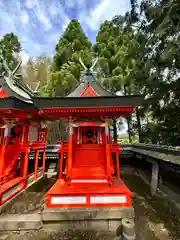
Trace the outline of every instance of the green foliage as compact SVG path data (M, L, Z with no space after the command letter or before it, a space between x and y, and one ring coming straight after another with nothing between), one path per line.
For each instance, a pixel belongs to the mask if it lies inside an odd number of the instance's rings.
M91 43L85 35L81 27L79 22L76 20L72 20L67 27L64 33L60 39L58 44L56 46L56 53L53 59L52 68L49 78L48 78L44 88L44 93L48 96L53 96L51 97L60 96L65 96L76 86L79 81L82 68L79 61L80 56L86 66L89 67L91 66L93 53ZM55 123L50 125L51 131L49 135L49 142L54 142L58 139L66 138L67 134L63 131L67 124L60 120Z
M61 96L65 95L72 90L72 89L78 82L80 78L80 73L82 68L79 62L79 58L81 57L86 66L90 66L92 61L92 47L90 42L84 33L80 25L79 21L75 20L72 20L67 27L64 33L60 39L58 44L56 46L56 53L53 60L52 72L46 86L46 91L49 96Z
M2 39L0 39L0 56L1 54L3 58L7 60L6 61L8 65L11 69L14 69L16 67L17 63L17 55L20 51L21 50L21 46L17 36L12 33L7 33L9 34L4 35ZM2 70L3 69L0 69L0 73Z
M104 83L105 87L109 89L114 92L120 91L124 92L124 86L128 86L128 91L133 94L135 87L133 86L137 85L138 81L137 61L139 56L139 45L138 41L137 36L133 31L126 31L124 24L125 18L116 16L116 18L111 21L106 21L101 25L100 30L97 36L97 41L94 47L95 52L100 56L99 62L102 69L105 75Z
M38 92L39 91L40 91L40 95L45 95L45 92L43 91L46 91L45 86L48 81L50 76L51 60L49 57L42 56L35 60L31 59L29 59L29 60L25 66L23 67L22 71L24 83L28 85L32 90L35 90L39 84Z
M90 66L92 61L93 57L97 55L99 59L99 65L102 72L98 72L98 80L109 90L113 92L121 91L124 95L137 94L141 93L146 96L146 100L143 106L136 112L137 119L128 119L128 126L132 125L134 129L129 129L129 135L135 135L138 133L145 142L159 143L164 144L179 145L180 127L180 78L179 74L180 68L180 38L179 34L180 28L180 4L179 0L154 0L156 1L143 0L138 10L137 0L131 0L131 11L126 13L125 16L116 16L110 21L105 21L100 27L96 40L96 44L93 46L85 35L78 20L73 20L70 22L56 46L56 52L51 65L44 59L35 63L29 62L26 71L25 80L29 83L40 81L41 85L41 94L49 96L65 96L78 84L82 68L79 62L79 58L81 57L86 66ZM0 41L0 50L12 68L16 65L16 57L14 53L19 53L20 49L20 44L17 37L13 34L6 34ZM56 125L52 125L53 132L51 138L54 142L53 134L61 135L65 124L57 121ZM142 129L140 126L140 117L142 121Z
M151 118L143 124L143 137L145 141L156 143L179 145L180 125L180 115L177 113L180 111L179 102L180 96L179 91L180 87L179 69L179 64L180 60L179 53L180 48L179 41L180 21L179 17L180 9L180 3L178 0L168 1L164 0L156 1L143 0L141 4L141 12L138 19L139 29L138 34L142 36L146 39L145 43L140 45L143 52L142 60L144 64L144 86L143 91L145 95L147 95L146 101L143 109L141 109L141 115L145 116L147 113L151 115ZM143 23L141 20L143 15Z

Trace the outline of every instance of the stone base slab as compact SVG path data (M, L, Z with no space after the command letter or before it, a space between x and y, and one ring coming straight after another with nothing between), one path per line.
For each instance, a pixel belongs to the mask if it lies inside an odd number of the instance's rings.
M41 214L43 223L43 228L47 231L57 231L74 229L83 230L88 230L98 232L112 232L116 235L120 235L122 230L121 221L123 218L127 218L134 219L135 215L134 208L120 207L103 207L101 208L70 208L72 209L66 208L45 208Z
M42 223L40 214L8 214L0 217L0 231L11 231L28 230L37 230L41 228L42 228Z
M55 231L59 232L64 231L69 231L73 229L84 231L104 232L111 232L117 234L115 235L120 235L121 233L121 221L115 220L82 220L80 221L63 221L60 223L56 222L52 222L43 224L43 227L44 231L49 232Z
M46 206L41 214L42 216L42 220L45 222L63 221L86 220L105 220L112 219L116 220L124 218L130 218L134 219L135 215L134 208L120 207L116 207L86 208L46 208Z
M135 215L133 208L121 207L106 207L104 208L65 208L53 209L45 208L43 212L35 214L13 214L1 215L0 220L0 231L17 231L38 230L42 228L47 232L58 231L66 231L74 229L85 231L106 232L111 232L116 235L120 235L122 230L121 221L124 218L134 219Z

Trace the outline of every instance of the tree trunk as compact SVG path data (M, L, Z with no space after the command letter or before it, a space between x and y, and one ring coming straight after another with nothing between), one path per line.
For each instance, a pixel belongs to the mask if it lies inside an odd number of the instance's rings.
M141 130L141 121L140 116L139 109L140 108L136 107L136 115L138 128L139 142L142 143L142 139Z
M128 131L129 139L129 143L132 143L131 132L130 128L131 116L127 115L129 116L125 119L127 119ZM130 95L131 95L131 91L130 86L126 84L125 86L124 84L124 92L125 96Z
M129 115L127 118L128 129L129 143L132 143L131 132L130 124L131 122L131 118Z

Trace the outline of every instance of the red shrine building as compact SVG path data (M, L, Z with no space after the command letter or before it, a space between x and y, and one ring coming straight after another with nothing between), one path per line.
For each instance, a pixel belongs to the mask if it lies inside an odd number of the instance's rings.
M120 146L117 142L116 136L112 136L112 121L120 117L126 117L133 112L136 107L141 104L143 100L141 96L116 96L105 90L96 80L96 75L93 71L86 69L83 73L79 84L67 97L38 97L28 88L23 83L4 76L0 80L0 120L1 124L0 133L0 204L3 204L14 196L28 186L29 182L36 180L45 174L46 150L46 146L48 130L46 126L46 121L54 121L60 119L64 119L68 120L68 137L67 141L60 141L58 173L57 181L45 195L46 201L46 206L50 208L71 207L105 207L122 206L131 207L131 200L132 194L121 179L119 160ZM34 163L29 158L29 154L32 152L36 153Z

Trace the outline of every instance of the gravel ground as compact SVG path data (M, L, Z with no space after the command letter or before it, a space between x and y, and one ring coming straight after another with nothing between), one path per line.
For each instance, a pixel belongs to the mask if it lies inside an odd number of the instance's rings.
M148 185L141 180L143 179L139 177L135 170L134 170L127 174L128 173L122 171L121 177L132 192L134 192L133 204L135 209L136 215L136 231L138 240L180 240L180 214L178 210L159 192L153 198L150 194L150 189ZM113 237L107 233L102 234L93 232L81 231L73 230L66 232L54 233L56 232L46 233L41 230L39 231L29 232L23 233L15 232L8 235L7 233L0 233L0 239L7 240L73 240L71 239L78 240L113 240ZM32 203L34 204L34 211L38 211L35 207L42 201L44 194L47 190L53 183L54 180L45 183L46 189L42 190L42 184L33 188L27 193L22 196L8 209L3 213L8 213L17 212L22 213L26 211ZM36 199L36 204L32 202ZM33 210L28 210L29 212Z

